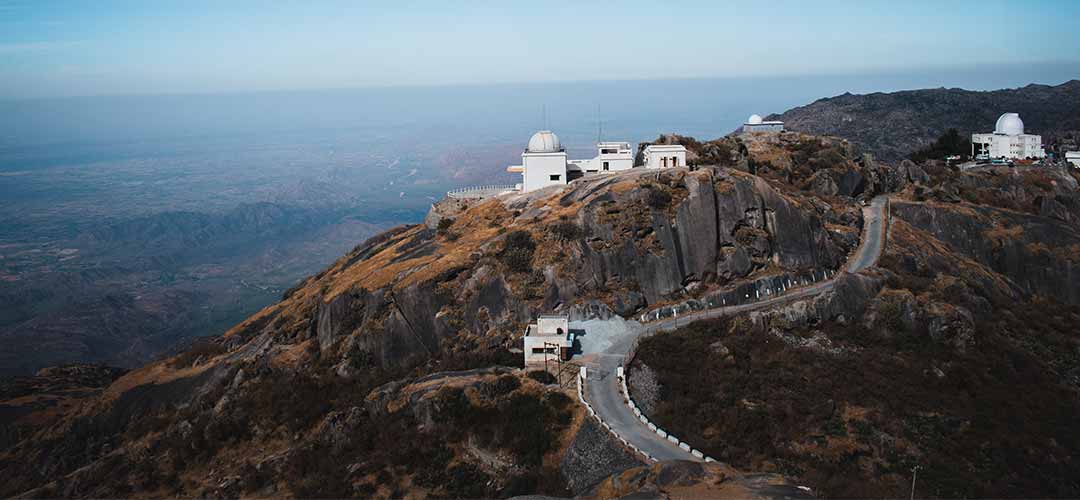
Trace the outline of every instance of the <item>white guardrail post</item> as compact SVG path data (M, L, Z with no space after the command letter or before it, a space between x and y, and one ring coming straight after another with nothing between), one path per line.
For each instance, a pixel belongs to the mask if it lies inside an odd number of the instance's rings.
M619 378L621 387L626 404L640 421L660 437L667 440L697 459L703 459L708 462L712 460L704 456L703 453L695 449L691 448L689 444L682 442L677 438L669 434L652 423L648 419L635 404L629 394L626 382L626 372L624 367L620 366L616 370L616 376ZM640 452L644 455L648 456L644 452ZM654 457L652 460L657 461Z
M643 450L640 449L630 443L607 424L584 398L584 385L587 378L587 367L580 367L577 379L577 390L580 401L586 408L590 416L596 419L598 423L614 437L636 453L642 455L646 460L654 462L659 461Z

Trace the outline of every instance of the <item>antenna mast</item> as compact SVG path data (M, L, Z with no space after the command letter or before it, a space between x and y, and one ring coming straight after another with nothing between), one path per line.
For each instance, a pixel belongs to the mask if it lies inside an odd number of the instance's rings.
M602 142L602 122L600 110L600 105L598 102L597 107L597 126L598 130L597 137L597 143Z

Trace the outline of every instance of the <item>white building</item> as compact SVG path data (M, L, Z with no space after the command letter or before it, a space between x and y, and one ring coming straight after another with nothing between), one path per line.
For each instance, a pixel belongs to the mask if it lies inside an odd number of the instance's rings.
M572 357L574 336L569 331L567 316L542 315L537 318L537 322L529 325L526 330L524 340L524 359L526 364L535 363L541 363L547 361L568 360Z
M633 167L633 155L630 143L624 142L601 142L597 144L597 156L588 160L567 160L567 155L558 138L553 132L544 130L535 133L531 138L526 149L522 154L522 165L506 167L507 172L523 174L523 181L519 188L523 193L554 185L565 185L570 181L587 174L622 171Z
M644 149L643 156L643 164L645 168L654 169L663 168L682 167L686 167L686 148L681 145L665 145L653 144L648 146Z
M1080 151L1069 151L1065 153L1065 157L1066 161L1072 164L1075 168L1080 168Z
M554 185L563 185L567 183L567 155L558 138L553 132L544 130L535 133L528 142L528 146L522 154L522 165L508 167L507 172L518 172L523 174L522 192L526 192Z
M994 133L972 134L972 158L985 160L1002 158L1011 159L1040 158L1045 157L1040 135L1024 134L1024 124L1017 113L1004 113L997 119Z
M784 129L784 121L763 121L762 117L756 114L752 114L747 120L742 127L742 131L745 133L764 132L782 132Z
M630 170L633 166L633 153L629 142L598 142L597 147L597 156L589 160L569 160L570 165L577 168L584 174Z

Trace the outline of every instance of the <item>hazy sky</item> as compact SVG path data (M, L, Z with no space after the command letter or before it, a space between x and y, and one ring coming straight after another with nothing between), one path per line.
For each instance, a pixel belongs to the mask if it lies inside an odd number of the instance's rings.
M1080 0L1036 1L709 1L675 3L661 0L626 2L543 1L511 2L431 2L178 0L92 1L0 0L0 98L112 94L188 93L407 85L855 73L995 64L1076 61L1080 58Z

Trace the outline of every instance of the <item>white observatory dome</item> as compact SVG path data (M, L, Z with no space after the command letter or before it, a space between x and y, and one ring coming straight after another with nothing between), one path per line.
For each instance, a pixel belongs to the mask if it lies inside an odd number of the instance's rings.
M535 133L528 142L527 152L534 153L544 153L557 152L561 150L561 145L557 135L550 131L545 130Z
M1015 136L1024 134L1024 124L1017 113L1003 113L996 122L994 133L1012 136Z
M747 122L748 124L755 125L761 124L763 120L762 117L756 114L752 114L748 119Z

